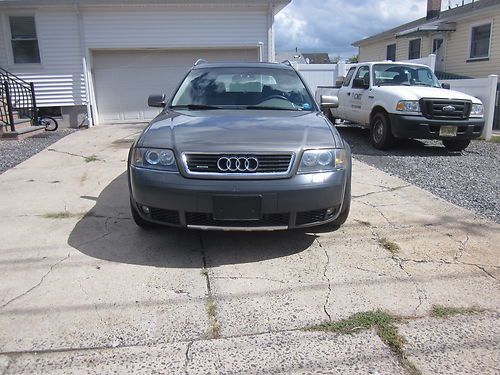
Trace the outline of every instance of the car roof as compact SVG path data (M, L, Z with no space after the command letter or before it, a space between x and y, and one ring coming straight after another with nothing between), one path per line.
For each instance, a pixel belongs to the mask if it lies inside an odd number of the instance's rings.
M206 63L202 62L192 67L193 70L200 69L223 68L233 68L237 67L242 68L240 67L249 68L267 68L276 69L295 70L291 66L284 63L255 62L228 62L210 63Z

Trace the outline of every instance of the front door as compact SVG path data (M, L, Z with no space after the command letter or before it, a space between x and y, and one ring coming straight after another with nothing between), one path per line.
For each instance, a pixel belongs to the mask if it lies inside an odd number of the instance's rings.
M435 70L440 71L444 71L445 67L444 68L445 58L445 45L444 40L442 37L438 37L433 39L432 53L436 55L436 65Z
M369 66L361 66L356 73L354 79L352 83L352 87L349 98L351 116L353 121L359 124L365 125L367 123L366 118L367 118L366 111L366 105L369 93L369 89L368 89L362 85L370 85L370 70Z

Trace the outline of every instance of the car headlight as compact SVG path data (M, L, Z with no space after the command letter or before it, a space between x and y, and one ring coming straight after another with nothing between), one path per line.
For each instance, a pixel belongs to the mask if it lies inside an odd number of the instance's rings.
M298 171L299 174L326 172L328 172L345 168L347 164L347 155L345 149L329 149L327 150L308 150L303 153L300 165Z
M482 104L472 104L472 106L470 116L473 117L483 117L484 113L484 108Z
M420 112L420 106L419 101L399 101L396 106L396 110L402 112L411 112L416 113Z
M178 172L178 168L176 163L175 156L172 150L166 149L140 148L134 148L131 162L135 166L166 171Z

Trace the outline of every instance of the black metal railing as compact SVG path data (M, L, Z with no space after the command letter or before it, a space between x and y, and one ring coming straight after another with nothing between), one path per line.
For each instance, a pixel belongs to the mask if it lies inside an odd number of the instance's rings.
M0 68L0 126L7 127L13 132L15 131L15 113L21 118L29 118L33 124L36 121L37 115L37 108L35 95L34 84L26 81L2 68Z

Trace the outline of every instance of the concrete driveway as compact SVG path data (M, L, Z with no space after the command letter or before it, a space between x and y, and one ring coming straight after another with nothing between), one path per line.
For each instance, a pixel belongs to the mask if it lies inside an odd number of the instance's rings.
M160 373L177 374L287 374L310 373L349 374L500 374L500 225L479 218L424 191L360 162L354 162L352 215L344 227L334 232L321 230L268 233L206 233L168 229L144 231L136 227L130 218L126 177L126 158L129 145L142 128L134 125L101 126L72 134L0 177L0 374ZM402 347L392 346L378 322L364 327L361 313L382 312L391 318ZM338 329L351 318L353 329ZM437 304L451 309L436 309ZM306 329L326 322L313 330Z

